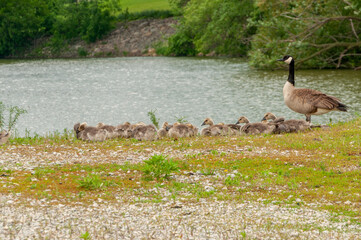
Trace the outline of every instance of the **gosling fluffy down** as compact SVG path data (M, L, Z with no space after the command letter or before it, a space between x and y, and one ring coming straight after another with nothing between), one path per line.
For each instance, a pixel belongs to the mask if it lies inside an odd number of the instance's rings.
M275 133L287 133L298 132L307 130L311 129L311 125L308 121L292 119L288 120L284 120L284 118L277 118L273 113L269 112L267 112L264 116L262 120L272 120L271 124L275 124L276 125L276 129Z
M6 131L7 130L2 130L0 133L0 145L1 145L5 144L8 140L10 136L10 132Z
M276 126L274 125L270 125L266 123L256 122L258 123L250 123L248 119L244 116L241 116L236 123L237 124L244 123L246 124L242 126L240 130L241 132L241 134L253 135L260 134L270 134L275 132Z
M194 136L198 133L198 129L194 126L191 124L186 124L175 122L177 123L174 123L172 128L169 129L168 136L175 139Z
M218 136L223 135L221 136L231 135L231 130L227 125L223 124L218 124L214 125L214 123L212 119L210 118L206 118L203 122L201 126L207 125L210 126L202 129L200 134L203 136Z
M76 123L74 126L74 130L76 134L77 139L79 139L87 141L105 141L107 137L107 133L106 130L97 128L96 127L88 126L86 122L82 123Z

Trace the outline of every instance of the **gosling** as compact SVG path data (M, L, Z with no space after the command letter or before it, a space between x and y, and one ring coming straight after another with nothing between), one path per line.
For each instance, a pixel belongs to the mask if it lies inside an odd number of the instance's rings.
M241 134L253 135L260 134L271 134L275 132L276 126L267 124L267 123L258 122L256 123L250 123L248 119L244 116L241 116L236 123L237 124L244 123L246 124L242 126L240 130Z
M7 130L2 130L0 133L0 145L1 145L5 144L8 140L10 136L10 132L6 131Z
M201 126L208 125L209 125L209 127L203 128L201 131L201 135L204 136L218 136L223 135L221 136L230 135L231 131L229 127L224 124L223 123L214 125L214 123L212 119L210 118L206 118L203 122Z
M105 141L107 137L107 132L105 131L107 130L95 128L97 127L88 126L86 122L82 123L76 123L74 126L74 130L76 134L77 139L83 140L86 141Z

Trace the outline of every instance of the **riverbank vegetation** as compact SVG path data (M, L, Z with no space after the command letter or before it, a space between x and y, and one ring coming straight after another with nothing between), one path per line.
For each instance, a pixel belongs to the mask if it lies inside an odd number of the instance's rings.
M361 212L361 179L359 173L361 169L361 118L359 117L348 122L329 125L331 129L317 129L301 133L288 134L228 137L200 137L180 139L176 141L169 139L142 142L131 139L120 139L101 142L85 142L77 140L74 135L67 132L46 137L14 138L7 144L0 147L2 165L0 169L0 194L13 194L19 197L19 204L26 203L31 199L45 199L55 203L70 205L75 203L92 204L99 198L108 202L121 200L129 203L175 201L173 202L222 201L238 202L249 201L256 201L268 204L298 208L306 207L331 211L339 221L345 216L351 217L352 221L360 222Z
M174 56L193 56L197 55L247 57L251 65L258 68L275 68L276 60L284 55L289 54L296 58L300 68L346 68L361 69L361 63L361 2L357 0L348 0L312 1L304 0L296 2L292 1L228 0L224 1L216 0L173 0L153 1L157 5L148 6L149 2L141 1L102 0L91 1L55 0L50 1L40 0L12 0L0 2L0 57L16 56L22 49L29 47L29 43L35 43L37 39L48 39L46 47L50 47L51 51L59 51L78 38L90 43L103 38L115 27L117 22L151 17L160 18L180 15L176 33L168 39L166 44L157 44L157 50L158 54Z
M361 16L361 2L356 0L344 1L333 0L329 1L267 1L247 0L243 1L229 0L225 1L197 0L172 0L184 15L181 20L176 34L170 38L165 53L173 55L190 55L203 54L235 56L248 56L251 64L258 68L268 68L276 66L275 59L288 53L298 59L298 64L305 68L361 68Z

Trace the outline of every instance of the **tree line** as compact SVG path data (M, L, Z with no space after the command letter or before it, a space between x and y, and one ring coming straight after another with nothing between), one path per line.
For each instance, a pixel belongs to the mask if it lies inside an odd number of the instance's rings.
M275 60L286 54L290 54L297 59L297 64L304 68L348 68L361 69L361 0L282 0L170 0L173 7L182 13L182 17L176 33L169 40L163 50L165 54L180 56L181 55L195 55L200 53L205 54L213 52L218 55L237 56L247 56L251 65L258 68L273 68L276 64Z
M115 26L117 12L121 10L120 5L118 0L105 0L87 1L65 0L0 0L0 57L11 55L24 48L28 47L34 39L38 39L44 37L50 37L48 44L53 51L60 50L65 43L75 38L79 38L88 42L93 42L100 38Z
M247 57L251 65L257 68L275 68L275 60L286 54L292 54L301 68L348 68L361 69L361 0L282 0L169 0L173 13L166 16L179 15L179 23L175 34L171 36L165 44L157 46L157 52L164 55L177 56L190 56L211 54L238 57ZM100 39L112 29L118 21L137 18L141 18L142 14L134 16L122 10L119 0L0 0L0 57L9 56L24 48L28 47L32 41L45 37L49 38L47 43L53 51L60 51L64 45L75 39L81 39L89 43ZM152 16L160 14L151 13Z

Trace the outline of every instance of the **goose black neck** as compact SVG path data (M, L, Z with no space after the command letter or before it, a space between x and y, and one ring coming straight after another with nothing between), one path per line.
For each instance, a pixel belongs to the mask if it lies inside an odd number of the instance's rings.
M292 60L289 65L289 71L288 82L290 82L293 86L295 85L294 74L294 60Z

